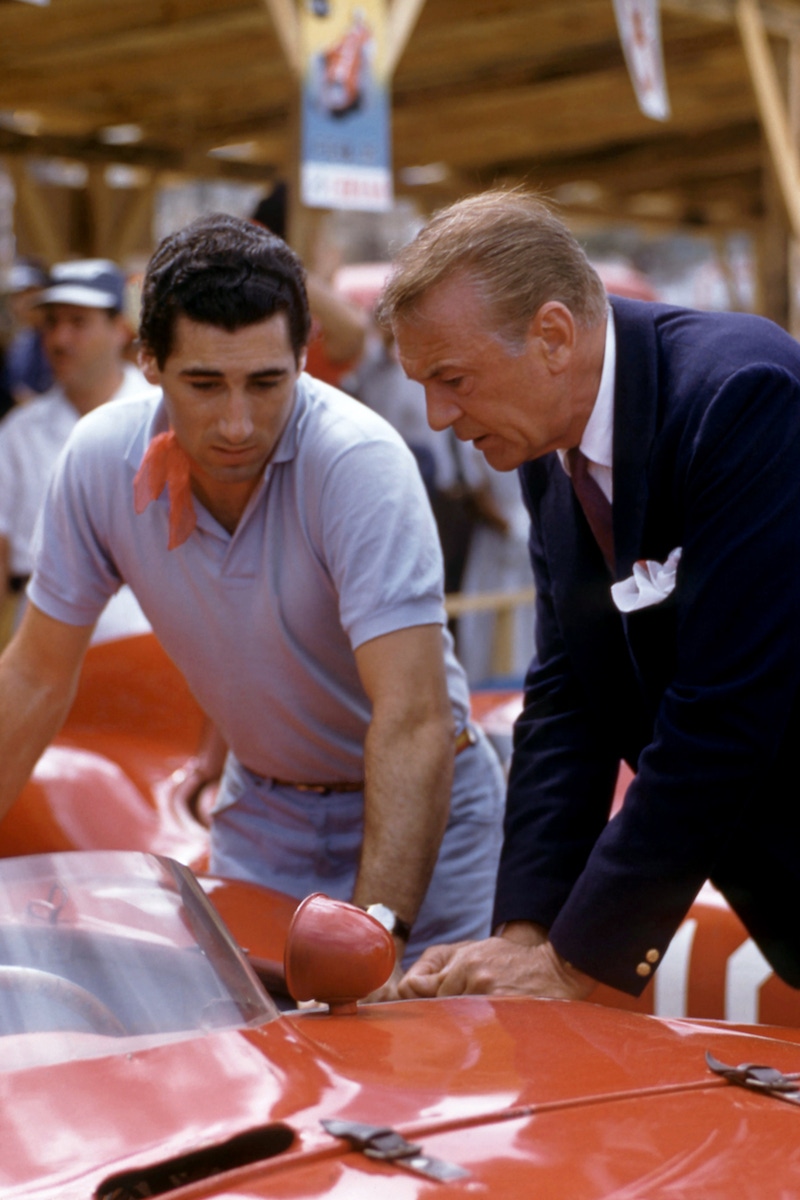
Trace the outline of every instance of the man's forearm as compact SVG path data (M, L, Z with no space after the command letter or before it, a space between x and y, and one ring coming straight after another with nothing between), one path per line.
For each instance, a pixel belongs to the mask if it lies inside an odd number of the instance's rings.
M39 757L63 724L71 698L60 699L49 689L36 684L5 664L5 656L0 661L0 760L4 764L0 775L0 819L5 816L29 777Z
M4 816L23 787L41 754L62 725L74 696L81 664L91 633L91 627L71 627L47 617L29 604L20 630L0 658L0 761L4 765L0 774L0 819Z
M363 847L352 901L364 905L381 901L411 925L427 891L448 818L454 754L452 719L448 711L422 722L396 721L375 716L365 743L365 817Z

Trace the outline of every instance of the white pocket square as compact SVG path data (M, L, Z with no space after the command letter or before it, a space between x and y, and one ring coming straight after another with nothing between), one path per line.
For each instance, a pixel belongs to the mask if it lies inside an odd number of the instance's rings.
M672 550L663 564L653 560L640 560L635 563L631 576L612 585L611 592L614 603L620 612L629 613L661 603L671 594L675 587L677 568L683 549L678 547Z

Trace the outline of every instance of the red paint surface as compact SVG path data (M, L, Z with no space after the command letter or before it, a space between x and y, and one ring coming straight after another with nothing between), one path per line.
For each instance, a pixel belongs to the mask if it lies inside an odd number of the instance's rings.
M767 1061L787 1070L800 1070L800 1047L683 1022L666 1023L588 1004L510 999L467 998L370 1006L354 1017L294 1014L247 1034L221 1033L148 1051L0 1076L4 1121L4 1151L0 1172L4 1196L86 1197L105 1175L230 1137L256 1124L287 1123L296 1134L295 1145L276 1158L180 1192L180 1196L376 1196L459 1196L476 1194L599 1197L627 1187L631 1197L789 1196L800 1192L800 1150L796 1149L799 1112L777 1100L733 1088L709 1073L702 1058L707 1048L725 1062ZM395 1127L430 1152L466 1167L473 1174L466 1182L437 1186L387 1165L370 1163L321 1130L319 1118L336 1116Z

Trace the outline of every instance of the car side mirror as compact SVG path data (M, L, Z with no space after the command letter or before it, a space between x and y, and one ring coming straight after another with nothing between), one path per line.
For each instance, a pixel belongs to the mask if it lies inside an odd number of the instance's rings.
M395 966L395 948L392 936L378 921L356 906L315 893L303 900L292 918L287 937L284 956L285 979L290 994L296 1001L315 1000L329 1005L332 1014L351 1014L357 1012L357 1002L385 983Z

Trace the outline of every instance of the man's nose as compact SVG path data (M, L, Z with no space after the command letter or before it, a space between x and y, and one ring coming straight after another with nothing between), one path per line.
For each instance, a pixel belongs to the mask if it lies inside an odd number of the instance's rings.
M227 440L232 443L238 443L245 442L252 434L254 427L249 402L244 392L238 389L232 389L228 397L220 422L220 431Z
M60 321L46 325L44 331L44 344L46 349L54 349L68 346L71 340L71 329L68 323L64 321Z
M435 387L428 387L426 391L426 399L427 419L429 424L434 431L443 431L450 427L462 415L462 411L452 398Z

